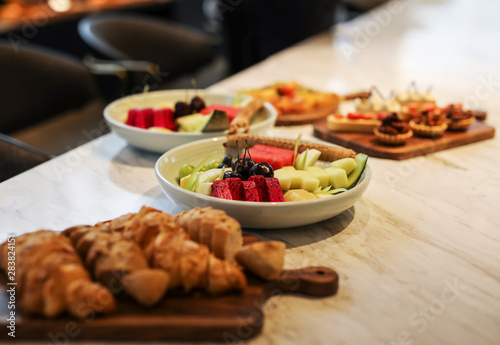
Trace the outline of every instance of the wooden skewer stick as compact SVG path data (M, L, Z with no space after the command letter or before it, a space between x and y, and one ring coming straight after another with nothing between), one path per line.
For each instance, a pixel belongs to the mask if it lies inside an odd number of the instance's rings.
M353 100L357 98L368 98L372 95L371 91L367 91L369 92L358 92L341 96L339 96L339 101L344 101Z
M385 100L385 98L381 92L375 84L374 86L373 84L372 89L376 91L376 92L382 100Z

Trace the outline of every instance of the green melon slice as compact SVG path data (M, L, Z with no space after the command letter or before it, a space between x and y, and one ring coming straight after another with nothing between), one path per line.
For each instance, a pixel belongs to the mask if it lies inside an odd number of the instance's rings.
M226 131L229 127L229 121L226 111L214 110L201 130L203 132Z

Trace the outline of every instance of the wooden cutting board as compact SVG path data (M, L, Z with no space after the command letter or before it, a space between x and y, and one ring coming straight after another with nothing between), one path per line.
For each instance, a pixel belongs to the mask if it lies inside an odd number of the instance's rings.
M280 114L277 119L275 123L276 126L288 126L308 124L312 123L320 119L326 118L330 114L334 113L338 109L338 104L337 103L321 108L313 112L308 113L294 114Z
M275 295L291 293L317 297L334 295L338 288L338 276L335 271L324 267L310 267L297 270L285 270L279 280L271 282L265 281L250 273L247 274L248 286L242 293L235 293L213 298L200 291L188 294L179 291L169 292L160 304L151 308L142 307L126 296L117 296L117 309L115 313L105 316L97 316L93 319L79 321L69 316L63 316L53 319L47 319L39 317L24 317L19 309L18 295L16 309L8 309L9 296L5 279L2 274L0 301L0 340L10 339L7 319L11 310L15 310L15 340L34 340L65 344L69 341L93 340L118 341L208 341L233 342L246 340L259 334L263 326L264 317L262 307L266 300ZM253 241L252 237L247 237L246 242Z
M365 98L369 97L372 94L369 92L358 92L340 96L338 96L338 101L318 109L313 112L297 114L283 114L279 115L275 123L276 126L287 126L300 125L314 123L314 122L325 118L329 115L336 112L339 106L339 102L349 100L353 100L360 97Z
M481 121L475 121L466 132L456 132L446 131L442 137L434 139L415 137L410 138L405 145L397 146L390 146L384 145L379 142L374 134L364 133L335 132L328 130L325 118L314 123L314 135L319 138L332 143L345 147L350 148L360 153L364 153L372 157L401 160L424 155L488 139L493 138L495 133L495 128L488 125Z

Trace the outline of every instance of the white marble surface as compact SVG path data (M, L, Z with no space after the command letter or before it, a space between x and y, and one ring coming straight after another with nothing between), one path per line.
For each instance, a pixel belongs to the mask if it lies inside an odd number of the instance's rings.
M266 317L262 334L247 342L253 344L500 344L500 142L498 136L494 139L405 161L394 161L371 158L373 177L367 192L353 208L330 220L317 224L293 229L253 231L263 239L278 239L288 243L286 266L291 267L319 265L334 268L340 275L340 289L335 297L318 299L290 296L274 297L264 308ZM500 2L488 0L478 1L422 1L398 2L402 7L364 46L354 44L355 33L374 25L375 15L369 14L338 28L335 34L324 34L298 45L212 87L216 91L233 91L267 84L277 80L295 80L313 87L344 93L366 89L374 83L384 92L405 88L412 79L424 88L432 84L439 103L477 101L477 107L489 110L488 123L498 128L500 124L500 84L498 35L500 31ZM80 223L91 223L136 210L144 203L174 213L180 210L163 196L153 172L153 165L158 156L129 147L123 140L112 134L103 137L12 179L0 184L0 225L3 238L8 233L21 233L41 228L60 229ZM276 128L274 135L294 137L299 131L307 138L312 138L312 126ZM350 58L345 52L346 43L358 49Z

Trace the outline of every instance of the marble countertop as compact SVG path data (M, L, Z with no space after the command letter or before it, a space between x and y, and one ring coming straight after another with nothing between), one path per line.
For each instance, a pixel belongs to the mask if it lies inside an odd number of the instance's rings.
M252 344L499 344L500 340L500 185L499 136L489 140L403 161L395 161L371 158L372 180L365 194L353 207L336 217L317 224L290 229L251 231L264 240L280 240L287 243L286 266L290 268L318 265L334 268L340 275L340 288L336 296L316 299L293 296L275 296L264 306L265 320L262 333L246 342ZM487 123L498 128L500 124L500 80L498 36L500 3L489 1L422 1L390 3L349 23L337 26L334 32L322 34L278 54L212 87L213 91L230 92L283 80L293 79L313 87L342 94L366 89L375 84L386 94L392 89L404 89L413 80L424 89L431 84L439 104L459 102L489 111ZM58 230L77 224L96 222L138 210L144 204L175 214L181 210L164 196L156 180L153 167L159 155L133 148L115 134L108 134L18 176L0 184L0 219L1 235L18 234L44 228ZM305 139L312 139L312 125L274 128L272 136L295 137L300 131ZM368 39L362 43L363 32Z

